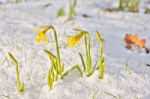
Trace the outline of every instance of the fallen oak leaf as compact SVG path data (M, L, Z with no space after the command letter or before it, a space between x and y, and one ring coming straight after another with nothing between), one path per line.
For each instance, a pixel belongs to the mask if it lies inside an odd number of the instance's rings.
M131 34L126 34L125 38L124 39L125 42L128 48L129 47L130 49L131 45L136 45L140 48L144 48L146 43L146 39L141 39L138 35L138 34L133 35Z

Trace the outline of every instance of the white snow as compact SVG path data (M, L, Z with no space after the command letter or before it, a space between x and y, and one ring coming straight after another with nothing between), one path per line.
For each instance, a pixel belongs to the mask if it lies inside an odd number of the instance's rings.
M140 36L147 39L147 46L150 47L150 42L149 44L150 36L150 14L139 13L119 12L105 12L99 8L109 7L112 8L117 6L117 0L78 0L78 3L74 18L72 20L65 23L66 18L67 20L67 15L63 17L57 18L55 16L57 9L62 6L66 6L65 7L66 12L68 9L69 0L37 0L29 1L30 0L19 3L8 3L0 4L0 99L5 99L9 98L2 95L9 96L10 99L91 99L94 92L98 91L94 99L150 99L150 67L147 67L146 64L150 64L150 54L143 53L134 52L128 64L131 71L130 75L125 69L126 60L132 52L126 49L123 39L126 33L139 33ZM105 75L103 80L98 80L98 71L95 71L91 77L80 77L78 72L76 71L73 72L67 76L66 76L64 80L58 80L51 91L48 88L46 78L47 71L49 67L49 61L47 56L43 53L43 49L47 49L51 51L56 55L55 48L55 44L53 35L50 31L47 35L50 41L48 45L46 45L42 42L38 44L34 40L36 33L32 32L32 28L43 25L44 24L50 24L54 25L57 31L61 55L61 59L65 66L65 71L74 65L79 64L82 68L80 59L78 53L81 52L85 57L84 40L80 41L76 46L72 47L66 46L66 40L69 35L76 34L73 30L75 28L82 28L89 31L91 36L91 48L92 62L94 66L94 64L98 58L99 45L96 39L95 34L96 31L99 31L104 40L104 52L106 60L105 65ZM25 91L19 94L16 88L15 65L7 58L7 51L12 52L14 56L18 59L19 63L20 76L21 80L25 85ZM81 15L86 14L91 17L85 18ZM28 78L28 73L30 76L30 81ZM141 5L144 6L144 0ZM6 59L8 59L8 63Z

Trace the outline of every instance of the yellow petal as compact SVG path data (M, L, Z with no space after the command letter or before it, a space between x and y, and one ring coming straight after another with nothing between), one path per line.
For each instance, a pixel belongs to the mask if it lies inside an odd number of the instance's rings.
M40 42L41 40L40 36L38 34L35 38L36 43L37 42Z
M39 32L37 36L35 37L35 41L39 42L44 38L45 34L43 32Z

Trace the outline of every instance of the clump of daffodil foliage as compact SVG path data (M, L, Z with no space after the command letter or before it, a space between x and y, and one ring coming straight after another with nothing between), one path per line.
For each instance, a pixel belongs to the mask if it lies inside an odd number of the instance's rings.
M48 50L44 50L44 51L49 57L51 64L51 65L48 72L47 79L49 87L52 89L52 88L54 81L58 79L58 75L61 75L63 73L64 69L64 65L62 63L61 65L60 55L58 42L57 35L55 28L51 25L44 25L33 29L33 31L37 32L38 33L36 37L35 35L35 40L36 42L40 42L42 39L47 45L48 41L48 38L47 40L46 34L48 31L49 30L53 30L55 42L56 47L56 51L57 55L56 56L49 51Z
M56 17L58 17L65 16L65 12L64 7L62 7L58 9L56 13Z
M54 82L58 80L59 74L61 77L62 78L75 69L77 69L81 74L82 76L82 71L80 69L77 65L74 66L70 69L65 72L64 71L64 64L61 63L60 56L59 48L58 44L57 35L55 28L51 25L44 25L33 29L33 31L37 32L38 33L35 37L35 41L38 42L40 42L42 39L47 45L48 41L48 38L47 40L46 33L49 32L47 31L52 29L54 34L54 35L56 47L57 56L54 55L54 54L47 50L44 50L45 54L48 55L48 56L50 60L50 67L48 71L47 77L47 81L48 85L50 88L51 89L52 89Z
M89 32L84 30L76 29L76 30L78 33L74 36L72 36L67 39L67 43L69 46L73 46L79 41L80 41L81 38L84 37L85 44L86 56L86 63L85 61L82 54L80 52L79 55L81 59L82 64L84 69L83 72L85 72L87 76L88 76L92 75L97 65L98 61L97 61L93 67L92 66L91 56L90 47L90 36ZM100 79L104 78L103 77L104 71L104 60L103 51L103 47L102 40L98 32L96 32L96 36L100 44L100 52L99 67L99 71Z
M50 88L51 89L52 89L54 81L58 80L58 69L56 61L57 60L56 56L51 53L50 51L46 50L44 50L45 54L47 54L51 62L50 66L47 77L47 81L48 85Z
M70 1L69 10L69 19L73 17L75 13L75 9L77 4L77 0L72 1L74 2Z
M72 0L74 1L70 1L69 6L69 7L68 19L70 19L74 16L75 12L75 9L77 4L77 0ZM56 17L60 17L65 15L65 11L64 7L62 7L58 9L56 13Z
M13 2L17 3L19 3L23 1L24 0L16 0ZM11 0L10 1L12 2Z
M133 12L138 12L139 11L140 1L141 0L119 0L119 10L125 11L126 10Z
M140 11L139 10L140 2L140 0L129 0L129 5L128 3L129 9L129 11L136 12Z
M16 73L17 85L17 89L19 92L23 92L24 90L24 83L21 84L20 77L19 73L18 62L13 55L9 52L8 51L8 55L12 61L13 61L16 66Z
M85 43L86 57L86 63L85 61L82 54L80 52L79 55L81 59L84 70L82 71L80 67L77 65L74 66L65 72L64 71L64 64L61 63L59 48L58 43L57 37L57 33L54 27L55 26L49 25L47 24L33 29L33 31L34 31L38 33L35 37L35 41L38 42L40 42L42 39L47 45L48 41L48 38L47 40L46 34L49 30L53 30L55 40L56 50L57 55L55 56L54 54L47 50L44 50L45 54L48 55L48 56L50 60L50 65L47 76L47 80L48 86L52 89L54 82L58 80L60 74L61 77L60 78L62 79L67 75L73 71L75 69L77 69L81 75L82 77L84 71L88 77L89 76L92 75L97 65L98 62L99 64L98 63L99 73L99 78L102 79L104 74L104 62L103 49L103 45L102 40L98 32L96 32L96 36L99 42L100 48L100 57L99 62L98 60L92 68L92 64L91 58L90 45L90 36L89 32L84 30L76 29L77 33L75 36L72 36L67 39L67 44L70 46L74 46L83 36L84 38Z

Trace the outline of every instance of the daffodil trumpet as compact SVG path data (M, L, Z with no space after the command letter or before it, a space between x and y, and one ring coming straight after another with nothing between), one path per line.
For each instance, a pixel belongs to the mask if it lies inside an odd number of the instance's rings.
M8 55L12 61L13 61L16 66L16 73L17 85L17 89L19 92L23 92L24 90L24 83L21 84L20 79L19 73L18 62L13 55L9 52L8 51Z
M99 47L100 51L99 49L100 53L99 64L99 78L102 79L103 79L104 73L104 65L105 59L103 55L103 44L102 39L98 32L96 32L96 36L98 40L100 48Z
M58 44L57 33L55 29L52 25L44 25L42 26L41 26L37 28L36 28L32 30L36 32L39 34L35 37L35 41L40 42L42 40L46 43L48 43L48 39L46 37L46 33L49 32L47 31L52 29L53 30L55 42L57 55L56 60L56 65L58 73L59 74L61 75L63 71L63 65L61 65L60 55L59 48Z

